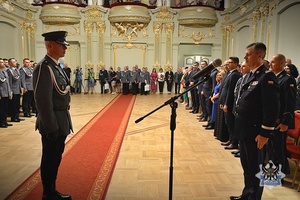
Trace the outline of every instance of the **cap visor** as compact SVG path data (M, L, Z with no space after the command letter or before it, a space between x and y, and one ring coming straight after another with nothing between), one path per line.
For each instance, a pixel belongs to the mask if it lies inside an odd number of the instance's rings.
M65 42L56 41L57 43L67 46L69 46L69 43Z

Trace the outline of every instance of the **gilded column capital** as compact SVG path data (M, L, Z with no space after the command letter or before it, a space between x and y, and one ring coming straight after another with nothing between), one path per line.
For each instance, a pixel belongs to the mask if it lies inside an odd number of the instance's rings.
M36 32L37 25L35 21L22 21L21 20L20 25L21 30L25 30L23 31L30 33L30 37L33 38L34 36L35 30Z
M37 23L33 21L33 22L26 21L22 21L20 24L22 30L31 31L35 32L33 31L35 31L37 26L36 24Z
M252 23L254 24L258 23L257 22L260 18L261 17L261 13L259 8L258 8L254 10L252 14Z
M91 22L85 21L84 24L84 28L87 34L91 34L94 28L94 26L93 22Z
M99 34L103 34L105 32L106 26L105 22L103 21L101 22L96 22L96 29Z
M269 5L270 4L266 3L264 5L259 8L259 11L261 15L261 17L267 17L269 13Z
M232 32L234 31L234 25L232 24L225 24L227 25L222 25L221 28L222 32L224 37L227 38L227 35L228 37L231 33Z
M153 29L155 34L158 35L161 33L162 29L162 23L160 22L154 22L153 25Z
M172 22L170 23L166 23L165 26L165 30L168 35L171 35L174 31L174 23Z
M156 15L156 20L165 21L171 21L173 19L173 15L170 11L168 7L164 6L162 6L159 11Z

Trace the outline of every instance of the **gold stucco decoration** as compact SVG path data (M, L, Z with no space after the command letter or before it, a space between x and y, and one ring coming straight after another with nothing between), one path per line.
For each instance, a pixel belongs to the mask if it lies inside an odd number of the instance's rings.
M103 19L103 14L98 10L96 6L91 6L87 12L86 14L86 18L89 19Z
M168 8L169 7L163 6L162 6L159 12L156 16L156 20L158 20L167 21L172 20L173 17L171 13Z
M143 32L143 37L147 36L146 27L148 25L146 25L142 23L129 23L125 22L117 23L117 22L111 25L113 25L113 36L121 36L125 37L123 39L127 41L129 43L134 40L135 40L134 38L138 37L138 32Z
M183 26L181 26L179 36L182 37L191 38L194 42L196 44L200 44L200 43L203 39L210 38L214 37L214 32L212 28L206 28L207 32L208 33L203 33L203 28L202 30L196 29L198 30L193 30L192 32L188 34L184 34L184 33L187 29L187 27Z

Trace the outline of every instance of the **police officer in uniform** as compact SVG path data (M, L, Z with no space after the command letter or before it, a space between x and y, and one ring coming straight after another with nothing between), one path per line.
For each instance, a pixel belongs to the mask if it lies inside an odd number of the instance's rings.
M131 72L130 73L130 78L132 89L132 94L135 95L138 93L139 77L139 73L136 69L136 66L133 66L133 68Z
M33 94L33 86L32 79L33 67L32 69L30 65L30 61L28 58L24 58L23 61L23 66L20 70L20 76L22 85L24 92L22 100L22 108L24 116L25 117L31 117L31 102Z
M12 126L12 124L8 124L7 121L8 102L12 97L12 93L11 88L9 84L9 79L4 62L2 58L0 58L0 128L7 128L8 126Z
M263 149L273 131L274 133L276 119L278 115L279 107L279 91L277 79L273 73L267 70L263 63L266 52L266 46L262 43L252 43L246 47L246 53L244 57L246 64L250 67L251 71L247 74L245 82L241 89L239 97L236 104L235 113L235 130L238 131L240 138L240 158L244 173L244 183L245 185L241 196L230 196L231 200L245 199L250 200L260 200L263 192L263 187L259 187L260 179L255 176L260 170L258 165L263 164Z
M18 122L22 121L19 116L20 104L20 99L22 92L20 73L19 69L17 69L17 63L15 59L14 58L10 58L8 61L10 67L7 70L9 78L9 80L12 92L13 93L12 98L9 102L9 114L11 118L11 122Z
M279 114L276 121L276 126L275 131L269 141L269 155L272 160L276 166L282 165L282 172L286 174L290 173L289 166L287 158L286 145L287 129L294 129L295 123L294 115L296 100L296 83L295 78L287 74L284 69L286 61L285 56L281 54L277 54L272 57L270 65L271 69L278 79L279 86L280 102L280 107Z
M55 184L58 170L62 157L65 145L65 139L72 129L72 125L69 112L70 94L70 82L67 76L59 65L58 61L60 57L64 57L68 44L65 40L67 33L66 31L56 31L42 34L44 38L47 51L47 55L38 63L33 73L34 94L36 106L38 113L36 123L36 129L38 129L41 135L42 141L41 176L43 187L43 200L64 199L70 200L72 196L59 193L56 189Z
M125 66L123 71L121 71L121 75L122 91L124 95L125 95L129 94L129 90L130 76L130 71L128 70L128 66Z

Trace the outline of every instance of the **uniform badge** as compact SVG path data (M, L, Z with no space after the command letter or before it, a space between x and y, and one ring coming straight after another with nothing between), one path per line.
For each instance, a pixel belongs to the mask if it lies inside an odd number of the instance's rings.
M266 186L270 189L271 189L275 186L281 186L281 178L282 180L285 176L285 175L281 170L282 166L280 163L279 166L277 166L271 161L273 160L269 160L269 162L265 165L264 166L261 164L259 165L260 171L260 172L256 174L256 177L260 179L260 185L261 187Z
M268 81L267 83L270 85L274 84L274 81Z
M290 87L293 88L294 88L294 84L290 84Z

